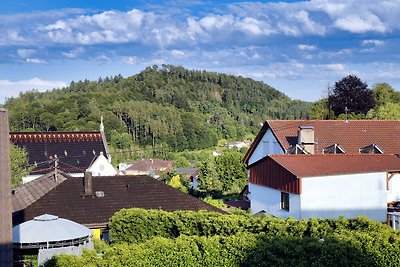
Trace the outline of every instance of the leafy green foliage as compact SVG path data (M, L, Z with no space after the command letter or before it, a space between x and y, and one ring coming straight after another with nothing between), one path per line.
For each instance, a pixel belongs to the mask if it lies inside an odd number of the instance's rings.
M213 159L212 162L204 162L199 172L199 176L200 180L199 189L207 193L213 194L213 192L219 192L221 191L225 194L235 193L239 193L247 183L247 171L245 166L243 162L242 163L243 154L236 151L233 150L225 152L221 155Z
M9 110L10 124L11 130L28 131L98 130L101 115L103 116L107 138L115 148L125 149L129 147L127 137L131 138L133 145L166 147L173 151L179 151L208 148L216 145L219 139L242 139L245 135L258 132L258 124L268 118L289 119L308 113L310 109L310 104L302 101L293 101L285 95L264 83L245 78L211 72L192 70L164 64L162 67L152 66L138 74L127 78L121 76L109 77L93 82L86 80L71 83L68 87L41 93L37 91L32 91L21 94L18 98L11 98L4 104Z
M350 112L367 114L370 109L374 107L374 100L371 89L368 89L367 84L361 81L361 79L354 75L349 75L336 82L333 90L330 94L328 98L329 104L337 117L340 114L345 113L346 107Z
M12 188L14 188L18 186L22 183L22 177L27 176L29 173L31 168L28 167L28 153L25 149L21 148L18 147L12 144L10 144L10 148L11 170L11 184Z
M391 230L388 226L362 217L354 219L315 219L303 220L251 217L203 212L169 212L132 209L119 211L111 220L111 232L114 243L110 246L105 245L97 246L96 251L85 251L81 259L74 256L57 256L46 266L400 266L400 232Z

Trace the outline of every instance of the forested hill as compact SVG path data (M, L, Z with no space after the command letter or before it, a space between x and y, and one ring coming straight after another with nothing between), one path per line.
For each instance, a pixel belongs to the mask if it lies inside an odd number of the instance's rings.
M10 99L4 104L9 111L11 129L15 131L47 131L98 130L101 116L103 116L107 137L113 146L122 148L131 142L144 146L149 145L159 145L168 146L171 150L198 149L214 146L219 139L241 139L248 133L256 133L259 129L259 123L267 119L293 119L307 116L310 110L311 104L305 102L292 100L282 93L264 83L246 78L211 72L196 70L188 70L182 67L163 65L162 67L152 66L138 74L127 78L120 76L101 78L97 81L84 81L72 82L68 87L41 93L34 91L23 93L17 98Z

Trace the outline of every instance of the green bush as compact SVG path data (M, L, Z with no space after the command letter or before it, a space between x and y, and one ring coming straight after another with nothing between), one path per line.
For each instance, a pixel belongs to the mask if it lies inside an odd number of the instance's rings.
M131 243L143 242L155 236L170 238L175 238L183 234L186 235L211 236L215 235L228 236L242 232L254 233L255 234L263 232L270 235L305 237L312 237L321 238L353 230L369 233L373 232L386 233L392 233L391 229L386 225L370 220L365 217L359 217L355 219L347 219L343 218L335 219L320 219L296 220L292 218L286 219L281 219L269 217L247 217L240 215L218 213L202 211L198 212L190 211L184 211L168 212L160 210L147 210L135 208L133 209L123 209L118 212L112 217L109 225L110 229L110 237L114 243L126 242Z
M249 217L209 212L194 212L188 211L168 212L157 210L125 209L115 214L110 223L110 234L113 241L113 245L96 244L96 251L85 251L81 258L73 256L58 256L51 260L47 266L208 266L400 266L400 231L394 231L386 225L361 217L354 219L311 219L307 220L283 219L268 217Z
M137 244L122 243L104 247L99 251L85 251L81 259L74 256L58 256L53 259L50 266L164 266L191 266L195 267L208 266L333 266L398 266L400 258L398 240L395 247L379 238L375 241L365 233L359 233L353 236L350 232L343 236L329 237L323 240L313 237L273 236L264 233L260 234L242 233L230 236L214 236L210 237L188 236L183 235L175 239L168 239L160 237L155 237L145 242Z

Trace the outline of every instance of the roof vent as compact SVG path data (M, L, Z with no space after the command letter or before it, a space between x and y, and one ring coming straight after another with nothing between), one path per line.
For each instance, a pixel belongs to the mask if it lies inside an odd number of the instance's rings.
M359 153L366 154L382 154L384 153L382 149L380 149L380 147L376 144L372 144L370 145L369 145L359 149Z
M103 191L97 191L95 192L96 196L96 197L103 198L105 195Z
M323 149L323 154L344 154L347 152L342 148L341 148L339 144L336 143Z

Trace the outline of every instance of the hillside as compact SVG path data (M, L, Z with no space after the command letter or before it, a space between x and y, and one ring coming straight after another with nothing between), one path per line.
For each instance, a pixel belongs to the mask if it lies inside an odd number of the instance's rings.
M68 87L42 93L35 91L23 93L17 98L11 98L4 104L9 111L11 129L15 131L56 131L79 130L98 130L100 119L103 115L107 137L114 147L123 148L132 142L141 146L152 145L162 145L176 151L199 149L215 146L219 139L239 139L250 133L256 133L259 129L259 124L266 119L294 119L307 116L311 107L310 103L295 101L265 83L246 78L211 72L196 70L188 70L182 67L165 65L149 67L138 74L127 78L120 76L101 78L97 81L85 81L72 82Z

